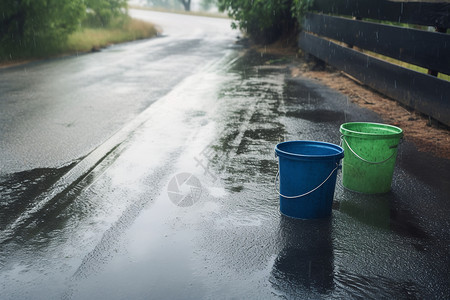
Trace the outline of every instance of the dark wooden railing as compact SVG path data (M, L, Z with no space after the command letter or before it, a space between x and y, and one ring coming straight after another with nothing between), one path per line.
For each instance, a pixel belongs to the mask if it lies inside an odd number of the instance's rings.
M299 45L301 49L356 78L372 88L414 109L450 126L450 82L436 77L438 73L450 75L450 34L445 33L450 26L450 3L396 2L384 0L315 0L313 6L304 19L303 29L299 38ZM423 73L399 66L367 54L368 51L428 69L428 74ZM433 31L410 28L402 26L383 24L378 21L395 22L433 27Z

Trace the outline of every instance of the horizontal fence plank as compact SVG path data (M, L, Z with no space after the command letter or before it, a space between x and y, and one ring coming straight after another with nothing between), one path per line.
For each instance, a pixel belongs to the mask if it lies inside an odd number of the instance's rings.
M450 35L436 32L431 32L401 27L380 24L325 15L321 15L308 13L304 19L304 30L342 42L406 62L443 73L450 74Z
M368 18L394 22L414 24L430 26L435 26L441 28L450 28L450 3L433 3L411 2L394 2L383 0L314 0L311 10L331 14L353 16L363 18Z
M450 126L450 82L394 65L384 61L371 57L359 52L305 32L301 32L299 39L299 44L300 48L333 66L340 69L361 81L370 87L418 111L428 115L445 124Z

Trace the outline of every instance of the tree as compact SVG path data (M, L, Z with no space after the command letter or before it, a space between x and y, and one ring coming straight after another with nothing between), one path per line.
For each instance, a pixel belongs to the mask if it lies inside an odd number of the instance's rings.
M118 16L122 14L127 14L127 0L85 0L86 5L88 9L88 15L90 19L89 21L95 25L108 26L113 18Z
M180 0L180 1L184 7L185 11L190 11L191 0Z
M237 24L234 21L232 25L235 28L239 28L248 34L254 41L261 43L271 43L282 35L296 30L296 24L295 19L292 15L291 10L293 6L293 0L218 0L219 8L220 11L227 11L229 16L236 20Z
M302 19L307 10L311 7L314 1L315 0L293 0L292 6L291 11L292 9L292 14L297 20L297 22L300 26L302 23Z
M81 20L85 14L86 8L83 0L2 0L0 3L0 36L0 58L14 58L23 55L40 55L49 51L55 46L65 42L68 35L76 30Z

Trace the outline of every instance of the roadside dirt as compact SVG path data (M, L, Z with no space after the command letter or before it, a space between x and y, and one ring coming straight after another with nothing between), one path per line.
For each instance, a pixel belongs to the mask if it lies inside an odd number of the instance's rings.
M373 90L342 72L325 65L321 65L314 61L307 62L297 50L295 47L286 47L282 42L278 42L272 45L261 47L254 47L255 50L260 52L286 56L291 57L295 64L290 65L291 76L295 77L302 76L316 80L325 85L340 92L348 97L350 101L375 112L388 124L394 125L402 128L404 135L404 139L413 143L420 152L427 152L437 157L450 159L450 128L447 127L419 113L404 107L394 100L387 97Z

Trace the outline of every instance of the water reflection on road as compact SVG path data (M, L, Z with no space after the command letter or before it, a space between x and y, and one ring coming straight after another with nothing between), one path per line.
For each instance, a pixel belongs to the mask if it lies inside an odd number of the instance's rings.
M396 171L392 192L382 195L361 195L343 189L339 174L332 218L327 220L296 220L279 215L274 180L277 170L273 147L282 140L305 139L339 143L339 124L354 120L380 121L375 115L348 103L346 98L305 78L290 79L287 66L272 56L243 50L231 52L220 62L185 80L182 84L153 106L147 122L138 128L122 146L77 185L44 213L33 218L13 239L1 245L1 281L10 298L64 298L68 299L179 298L189 299L232 298L279 298L344 299L351 298L424 299L449 297L449 247L447 235L435 230L436 227L449 229L448 221L438 212L430 211L420 205L424 196L447 212L446 195L439 190L434 190L400 167ZM201 195L192 204L179 206L170 199L169 193L182 185L176 178L188 178L186 172L198 179ZM423 215L435 217L432 222ZM41 286L52 286L44 291ZM400 159L409 159L405 153Z

